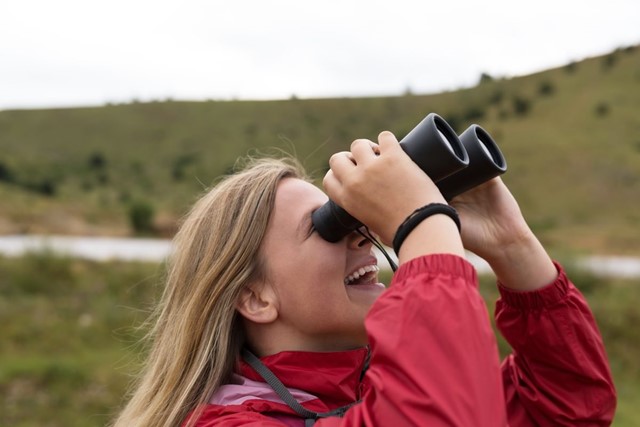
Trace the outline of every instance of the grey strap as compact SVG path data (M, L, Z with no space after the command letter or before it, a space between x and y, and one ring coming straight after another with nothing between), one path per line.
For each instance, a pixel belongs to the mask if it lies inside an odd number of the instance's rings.
M267 366L262 363L258 357L245 348L242 351L243 359L270 385L279 397L292 409L299 415L305 419L305 427L311 427L316 422L318 418L323 418L333 416L337 416L342 417L347 410L357 402L323 413L318 413L307 409L296 400L286 387Z

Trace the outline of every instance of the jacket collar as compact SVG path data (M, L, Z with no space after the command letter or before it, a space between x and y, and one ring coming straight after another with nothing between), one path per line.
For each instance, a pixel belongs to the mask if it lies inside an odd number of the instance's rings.
M278 378L287 387L303 390L317 397L325 404L330 407L347 405L359 399L361 392L360 388L362 372L365 366L369 351L368 347L339 352L313 352L287 351L259 358ZM264 381L260 375L250 366L246 362L241 361L238 368L240 374L254 381Z

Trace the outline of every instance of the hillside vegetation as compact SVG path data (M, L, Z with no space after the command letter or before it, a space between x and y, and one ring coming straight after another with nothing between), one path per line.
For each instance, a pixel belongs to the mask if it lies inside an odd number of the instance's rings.
M470 123L479 123L494 136L507 158L509 169L504 178L516 196L532 226L548 247L560 252L640 255L640 48L628 47L611 53L528 76L504 79L483 75L476 87L441 94L386 97L265 101L151 102L71 109L0 111L0 233L40 233L128 235L137 234L171 236L177 221L193 200L222 174L232 171L238 156L277 149L296 155L318 179L324 174L330 153L346 149L354 138L365 137L375 139L380 130L389 129L401 138L431 111L441 114L460 134Z
M127 384L144 358L145 348L139 341L148 329L143 324L162 289L163 267L157 264L119 262L99 263L41 253L17 259L0 258L0 409L0 425L16 427L80 427L105 426L115 416L125 399ZM640 302L637 282L627 280L595 278L578 271L569 270L569 274L586 296L598 322L610 360L619 399L614 427L636 427L640 412L640 330L635 326L640 319L637 308ZM480 290L491 312L498 297L494 278L487 276L481 279ZM502 356L511 352L503 340L499 340ZM383 280L388 283L391 275L387 273Z

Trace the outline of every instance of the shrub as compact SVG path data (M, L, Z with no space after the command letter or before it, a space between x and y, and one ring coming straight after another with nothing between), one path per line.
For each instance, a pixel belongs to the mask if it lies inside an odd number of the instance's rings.
M470 122L482 119L485 115L485 111L480 107L476 106L469 106L465 111L463 114L463 119L466 121Z
M610 108L608 104L604 102L599 102L595 107L594 111L596 116L600 117L604 117L608 115L610 111Z
M107 163L105 156L102 153L98 152L94 152L89 156L88 163L90 169L95 170L100 170L104 169Z
M51 197L55 196L57 190L55 181L50 178L44 178L41 182L33 182L24 184L24 188L35 193L39 194L44 196Z
M613 52L607 55L602 58L602 69L606 71L610 69L614 66L617 61L617 52Z
M97 176L97 180L100 185L105 186L109 184L110 180L109 174L105 171L101 171Z
M540 95L547 96L553 94L555 91L555 86L549 81L543 81L545 82L541 82L538 88L538 92Z
M572 61L568 63L564 68L566 72L571 74L575 72L577 69L578 64L574 61Z
M492 76L485 72L483 72L480 77L479 82L479 84L482 84L494 81L494 79Z
M183 180L186 174L186 170L188 167L196 162L196 154L184 154L179 156L173 161L172 165L171 174L174 181L179 181Z
M147 233L153 230L154 207L150 203L139 200L131 203L128 214L129 216L130 224L136 233Z
M514 96L512 100L513 112L519 116L523 116L527 115L531 108L531 104L529 100L521 96Z
M12 171L4 163L0 162L0 181L10 183L14 182L14 176Z
M500 104L504 98L504 91L501 89L496 89L490 96L488 100L489 104L496 105Z

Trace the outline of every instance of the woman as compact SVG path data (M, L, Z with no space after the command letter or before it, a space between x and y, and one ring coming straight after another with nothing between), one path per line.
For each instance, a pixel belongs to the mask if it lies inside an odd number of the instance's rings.
M615 406L615 393L601 338L585 301L558 265L553 263L526 224L514 199L499 178L458 197L454 204L463 225L460 235L455 216L433 182L409 159L390 132L382 132L377 143L355 140L350 151L333 155L324 183L328 195L377 234L389 246L402 223L407 235L398 252L400 266L387 290L379 283L370 241L355 232L336 243L327 243L312 230L311 213L328 200L322 192L307 182L297 167L286 161L262 161L222 182L196 203L177 236L166 287L150 339L152 344L146 367L126 407L116 422L116 426L295 426L310 425L320 412L342 415L318 419L316 426L541 426L610 425ZM496 344L472 266L463 259L465 247L487 260L498 277L501 296L496 312L498 326L515 350L500 366ZM445 212L426 216L409 230L403 222L417 208L435 203L446 206Z

